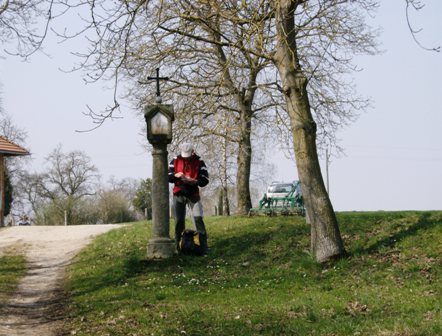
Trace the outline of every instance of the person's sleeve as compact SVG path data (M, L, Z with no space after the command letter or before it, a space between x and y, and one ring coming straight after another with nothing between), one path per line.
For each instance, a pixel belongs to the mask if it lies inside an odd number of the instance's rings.
M168 171L168 177L169 183L175 183L175 182L177 179L174 174L175 174L174 164L174 160L176 159L172 159L169 164Z
M201 161L201 164L198 176L197 183L199 187L203 187L207 185L209 182L209 176L207 168L205 163L202 159Z

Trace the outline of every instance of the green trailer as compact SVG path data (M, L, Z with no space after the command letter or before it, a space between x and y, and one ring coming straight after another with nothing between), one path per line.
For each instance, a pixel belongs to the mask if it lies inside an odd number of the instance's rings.
M283 215L296 215L305 216L305 209L300 184L299 180L292 183L287 183L273 182L268 188L259 202L259 207L250 209L249 216L262 215L272 216Z

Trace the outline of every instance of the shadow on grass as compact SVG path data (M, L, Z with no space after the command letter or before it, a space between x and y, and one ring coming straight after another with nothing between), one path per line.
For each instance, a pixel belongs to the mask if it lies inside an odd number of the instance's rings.
M258 256L270 253L273 250L267 246L273 243L275 248L279 247L288 247L294 249L298 248L302 250L303 247L301 241L309 236L309 226L298 224L294 225L286 224L277 224L270 230L263 229L258 231L244 231L240 233L236 232L233 236L218 236L212 245L212 249L216 257L221 257L240 260L245 256Z
M229 270L240 271L242 263L250 261L259 265L281 263L297 263L312 267L316 262L303 251L308 248L310 227L300 223L293 225L288 221L281 221L248 222L244 225L226 232L218 231L211 238L209 229L209 239L210 251L208 255L203 257L193 256L177 256L164 260L145 260L145 250L140 251L140 246L130 245L119 260L111 260L108 265L100 266L99 270L88 274L76 280L74 287L75 295L86 295L108 287L118 288L140 276L148 277L156 273L163 275L180 273L185 269L200 276L204 276L208 265L215 265L223 261L229 262ZM406 238L416 235L423 230L428 230L442 223L442 213L425 212L408 214L386 214L367 221L367 225L364 231L366 233L374 232L375 241L366 246L358 247L349 251L351 255L371 254L376 253L386 248L392 248ZM82 262L93 265L95 261L91 259ZM353 223L346 231L352 231Z
M264 262L268 259L271 263L277 258L288 258L292 255L296 258L309 258L303 251L304 247L299 242L309 233L309 227L304 224L298 224L292 225L286 222L282 223L270 222L254 231L254 225L249 223L243 227L225 234L219 233L213 235L213 240L209 236L210 253L206 256L176 256L172 258L163 260L149 260L145 258L145 251L140 251L140 246L130 246L124 255L122 260L111 260L108 265L102 266L97 271L92 271L88 274L77 278L72 285L72 292L74 296L87 296L108 287L116 289L125 285L140 276L148 276L156 274L174 274L179 273L186 269L190 272L203 276L207 276L207 265L214 265L222 261L227 261L232 269L241 268L244 261L251 261ZM93 257L87 260L83 259L82 264L94 264Z
M424 230L430 230L438 225L442 225L442 217L438 216L433 216L433 214L429 212L423 212L421 213L415 213L418 217L414 223L406 223L393 225L394 228L401 227L399 231L392 233L388 234L388 236L381 238L370 245L366 247L362 248L358 248L352 251L352 254L358 255L363 254L371 254L380 252L380 250L387 248L392 248L404 240L410 237L415 236L420 232ZM402 218L408 218L406 216Z
M307 236L310 228L306 225L282 225L278 224L276 229L252 231L244 230L240 233L236 230L233 235L229 234L223 235L216 235L213 239L209 239L210 252L205 256L187 256L180 255L170 259L162 260L150 260L133 258L128 260L125 265L126 273L128 277L135 276L152 271L166 272L175 270L180 267L191 268L196 271L220 259L227 260L232 264L241 263L244 259L274 257L274 255L270 255L272 250L268 245L274 243L276 249L280 246L284 251L301 252L304 247L299 241Z

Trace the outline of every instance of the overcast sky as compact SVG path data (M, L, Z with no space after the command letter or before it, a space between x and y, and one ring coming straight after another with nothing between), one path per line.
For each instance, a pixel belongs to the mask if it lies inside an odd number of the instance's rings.
M442 108L440 102L442 95L442 53L429 52L419 48L410 35L405 18L405 0L383 1L378 16L371 22L384 30L380 39L385 52L377 56L357 58L357 65L364 69L355 78L360 93L372 98L373 107L339 135L346 153L345 157L333 159L329 168L331 200L336 210L413 210L442 209ZM38 53L25 63L11 56L0 60L0 79L3 108L13 118L14 124L28 133L27 144L31 151L33 160L30 169L40 172L45 156L61 143L65 151L81 150L87 153L100 171L105 182L110 176L142 178L151 177L151 164L150 155L144 151L141 144L145 140L140 134L143 122L142 111L132 111L129 106L122 106L123 118L108 123L93 132L83 133L75 132L91 127L91 121L81 113L86 111L86 104L98 110L110 102L111 92L106 89L106 83L84 84L80 73L63 73L58 68L69 69L76 60L69 53L69 45L61 46L49 40L45 50L51 57ZM442 0L426 0L427 5L416 18L416 27L424 29L418 36L426 46L442 46ZM278 163L274 176L276 180L290 181L298 178L293 161L284 159L283 155L277 154L268 159Z

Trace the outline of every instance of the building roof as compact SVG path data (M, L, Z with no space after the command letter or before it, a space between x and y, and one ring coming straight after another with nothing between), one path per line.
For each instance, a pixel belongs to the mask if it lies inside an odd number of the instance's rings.
M28 155L30 154L27 150L22 147L18 145L13 143L2 136L0 136L0 155L11 156Z

